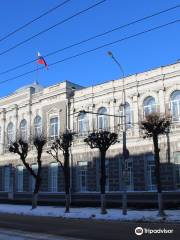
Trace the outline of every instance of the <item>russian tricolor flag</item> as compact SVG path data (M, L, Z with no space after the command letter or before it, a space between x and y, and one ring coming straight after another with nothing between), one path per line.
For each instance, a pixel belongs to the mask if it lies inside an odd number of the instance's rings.
M38 60L38 64L42 64L43 65L47 68L48 68L48 66L45 60L41 55L39 51L37 54L38 58L37 62Z

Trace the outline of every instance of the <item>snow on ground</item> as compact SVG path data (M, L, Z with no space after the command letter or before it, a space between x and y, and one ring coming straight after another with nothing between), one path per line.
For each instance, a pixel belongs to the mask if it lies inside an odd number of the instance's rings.
M163 219L157 216L157 210L128 210L128 214L124 216L121 209L108 209L108 213L104 215L101 214L99 208L88 208L90 207L82 208L72 208L70 209L70 213L64 213L64 207L44 206L38 206L36 209L32 210L30 205L22 205L4 204L0 204L0 213L8 213L24 215L43 216L59 217L70 218L94 219L109 220L132 221L173 221L180 222L180 210L167 210L165 211L166 215L167 215L165 219Z

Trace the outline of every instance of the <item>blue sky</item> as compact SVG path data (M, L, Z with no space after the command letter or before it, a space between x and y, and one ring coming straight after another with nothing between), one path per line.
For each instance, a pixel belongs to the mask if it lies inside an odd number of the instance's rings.
M107 54L108 49L112 51L116 57L121 63L125 71L125 75L141 72L160 66L173 63L180 59L180 23L178 23L156 31L122 42L62 63L49 67L49 70L44 69L38 73L38 81L44 86L48 86L66 80L85 86L96 84L106 81L119 78L120 73L118 68ZM141 0L107 0L106 2L62 25L57 27L10 52L0 56L0 72L35 58L38 50L43 55L108 30L140 18L179 4L180 1L172 0L153 0L149 1ZM11 0L1 1L0 16L0 38L22 25L63 1L64 0L33 0L29 1L19 0L13 1ZM50 57L46 58L48 65L52 63L98 46L142 31L180 18L180 7L169 12L126 28L115 32L92 41L59 53ZM67 4L41 19L4 41L0 42L0 53L19 42L60 21L85 8L101 0L72 0ZM20 87L35 81L37 77L37 73L33 73L20 78L16 79L0 85L0 96L4 96L11 93ZM0 82L36 68L36 64L34 63L5 75L0 75Z

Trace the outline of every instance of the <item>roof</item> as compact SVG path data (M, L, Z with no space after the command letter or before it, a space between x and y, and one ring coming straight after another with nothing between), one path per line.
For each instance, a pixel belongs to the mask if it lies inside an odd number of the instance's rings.
M17 93L25 90L31 88L33 88L34 92L35 93L40 92L43 88L39 83L35 82L34 83L27 85L24 86L16 90L15 93Z

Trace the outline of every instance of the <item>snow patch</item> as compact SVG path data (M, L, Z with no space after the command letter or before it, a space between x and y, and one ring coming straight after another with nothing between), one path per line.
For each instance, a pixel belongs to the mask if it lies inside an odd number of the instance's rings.
M65 208L63 207L43 206L39 206L35 209L32 210L30 205L22 205L4 204L0 204L0 213L7 213L23 215L42 216L72 218L88 219L109 220L132 221L171 221L180 222L180 210L167 210L165 211L167 216L163 219L156 214L158 214L157 210L128 210L128 211L127 215L122 215L122 210L120 209L108 209L108 213L106 214L101 214L99 208L92 208L88 207L84 208L71 208L69 213L65 213Z

